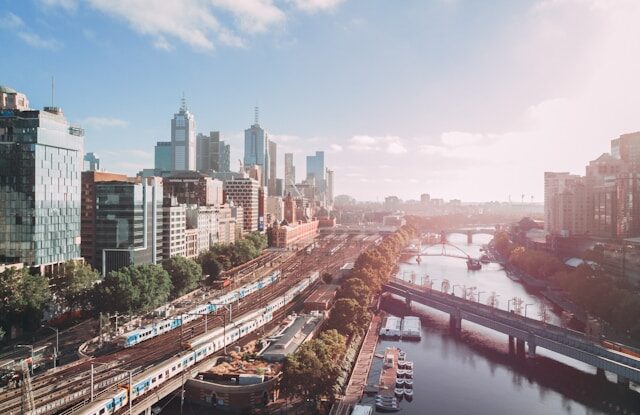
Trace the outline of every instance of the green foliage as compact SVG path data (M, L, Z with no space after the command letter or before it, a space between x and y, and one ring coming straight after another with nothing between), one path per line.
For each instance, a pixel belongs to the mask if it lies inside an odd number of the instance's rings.
M354 334L363 334L370 320L370 315L366 307L359 304L357 300L349 298L342 298L337 300L332 309L330 317L327 323L327 329L335 329L340 333L347 336L351 336Z
M201 271L203 275L207 275L208 283L216 280L221 272L223 267L218 261L219 256L213 251L211 250L200 255L198 259L201 267Z
M99 275L91 266L80 261L71 260L64 263L64 271L60 274L53 276L52 280L54 293L68 308L73 309L81 307L86 309L89 305L88 298L92 288L99 279Z
M170 275L172 284L171 297L176 298L181 296L195 289L202 279L203 274L203 270L200 264L190 259L180 256L175 256L164 261L162 265L164 269ZM212 270L212 265L208 261L204 261L207 263L207 270Z
M315 339L305 343L293 354L288 356L284 361L282 388L286 396L307 399L317 403L320 398L327 396L332 396L334 385L340 373L339 359L346 351L346 338L334 330L330 330L322 333Z
M93 291L93 300L97 311L113 313L117 311L121 313L132 312L144 312L159 306L167 301L172 288L171 277L160 265L133 265L110 273Z
M511 254L511 252L514 248L513 244L510 240L509 236L507 232L502 231L496 233L493 239L493 243L496 250L502 257L508 259Z
M209 280L213 281L218 278L220 272L228 270L243 264L258 257L267 246L267 237L257 232L253 232L248 234L242 239L232 244L226 244L218 243L211 247L209 251L201 255L199 259L204 274L210 275Z
M4 272L0 273L0 324L5 327L9 327L14 324L27 329L38 327L45 307L51 298L51 293L49 289L49 283L46 277L38 275L31 275L26 268L18 270L13 268L7 268Z
M565 265L554 255L541 251L533 249L527 249L521 246L513 249L509 257L509 262L530 276L543 279L547 279L556 273L565 269Z
M347 298L354 299L362 306L366 306L369 304L369 300L372 293L371 289L361 278L352 277L345 282L340 289L337 296L339 298Z

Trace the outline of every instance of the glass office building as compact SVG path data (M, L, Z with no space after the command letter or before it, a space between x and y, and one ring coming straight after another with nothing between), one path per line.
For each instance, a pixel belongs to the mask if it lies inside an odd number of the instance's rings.
M47 267L80 257L80 185L83 162L84 131L70 125L59 108L47 107L42 111L0 105L0 263L23 263L29 266L39 266L44 273L48 272ZM18 93L7 88L0 87L0 94L4 96Z

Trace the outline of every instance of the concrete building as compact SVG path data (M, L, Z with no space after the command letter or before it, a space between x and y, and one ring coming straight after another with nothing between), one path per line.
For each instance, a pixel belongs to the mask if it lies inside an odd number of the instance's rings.
M185 234L185 240L186 250L185 257L191 259L195 259L199 256L198 245L198 229L186 229Z
M257 110L254 124L250 128L245 130L244 151L244 158L243 162L245 167L256 166L260 166L262 173L262 177L260 183L261 186L267 186L269 179L269 166L270 164L268 150L268 140L266 132L259 126L258 119Z
M566 173L557 173L545 172L545 231L553 235L565 236L582 235L586 234L588 230L588 222L587 218L588 210L588 196L586 182L579 176Z
M295 245L309 243L316 237L318 233L319 221L315 219L304 222L300 221L293 224L288 224L284 221L283 224L276 224L270 229L272 245L277 248L288 249Z
M267 361L274 362L281 362L289 355L294 353L302 344L314 338L324 320L322 314L318 313L312 314L303 314L296 316L292 324L288 326L285 330L280 333L280 337L267 348L261 357Z
M219 241L218 237L219 233L218 215L219 211L218 207L208 206L189 205L187 208L187 229L197 229L197 254L208 251L211 246Z
M221 172L226 172L230 171L230 146L220 139L220 133L217 131L211 131L208 136L203 134L197 134L197 162L196 166L198 171L205 173L210 171Z
M83 159L83 171L100 171L101 169L100 163L100 159L95 153L89 152L91 153L86 153Z
M168 141L161 141L157 142L154 148L154 169L160 172L172 170L172 142Z
M266 223L271 224L276 220L279 224L284 218L284 203L282 197L269 196L267 197L266 212Z
M113 181L128 182L127 175L95 171L84 171L81 175L81 255L87 263L91 264L95 269L102 260L101 257L96 258L96 247L95 243L96 225L96 200L95 187L96 183Z
M0 86L0 201L0 263L23 263L31 267L37 267L40 272L49 273L59 264L67 260L80 258L81 226L81 173L83 166L84 144L84 130L71 125L65 118L61 109L56 107L46 107L42 110L31 110L26 96L8 87Z
M238 224L236 222L236 216L229 205L226 204L219 207L217 211L218 218L217 239L219 243L233 243L236 239L236 227L241 230L242 226L242 221ZM240 211L240 219L242 220L241 213Z
M293 160L293 153L285 153L284 170L284 192L289 192L288 187L295 185L296 179L295 167Z
M187 110L186 102L183 97L181 108L178 113L174 114L171 124L172 159L171 170L173 171L196 170L196 149L197 145L196 136L196 125L194 116Z
M177 205L175 206L163 206L163 259L167 259L176 256L186 256L186 205Z
M273 142L272 140L268 140L269 163L268 186L268 196L276 196L277 164L277 143Z
M108 181L95 183L96 216L95 223L95 244L96 250L94 256L96 267L104 276L110 272L129 265L150 264L160 263L163 258L163 232L162 179L158 177L147 177L145 178L136 178L126 182L118 181Z
M243 223L242 231L249 232L257 231L259 224L259 201L260 185L258 181L248 177L229 179L224 182L224 192L226 204L231 200L236 205L242 207Z
M178 204L196 204L202 206L216 206L223 203L223 183L219 180L214 179L209 176L199 172L183 172L174 172L168 175L164 176L164 195L165 199L170 199L174 198Z

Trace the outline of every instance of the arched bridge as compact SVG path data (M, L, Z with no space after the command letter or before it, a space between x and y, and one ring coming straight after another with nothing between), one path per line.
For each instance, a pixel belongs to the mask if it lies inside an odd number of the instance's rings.
M393 280L383 285L383 291L392 294L403 297L410 303L414 301L446 313L450 314L450 325L453 330L459 331L463 319L495 330L508 335L511 343L512 338L517 339L518 348L524 350L524 342L528 344L529 354L534 355L537 345L544 348L617 375L619 383L628 384L629 380L640 384L640 360L611 350L601 346L582 333L547 324L540 321L471 301L462 298L417 286L410 283L398 280Z

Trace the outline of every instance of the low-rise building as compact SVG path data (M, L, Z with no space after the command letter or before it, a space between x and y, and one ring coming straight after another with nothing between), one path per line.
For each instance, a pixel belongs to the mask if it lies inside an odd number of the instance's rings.
M312 314L303 314L296 316L290 325L286 329L282 331L280 337L268 347L262 355L263 359L274 362L281 362L289 355L293 353L305 342L312 339L318 331L324 319L323 315L318 313Z
M309 242L317 236L319 223L317 219L306 222L301 221L293 225L291 225L284 221L280 224L275 224L270 228L271 236L271 246L278 248L290 248L292 245L302 243Z

